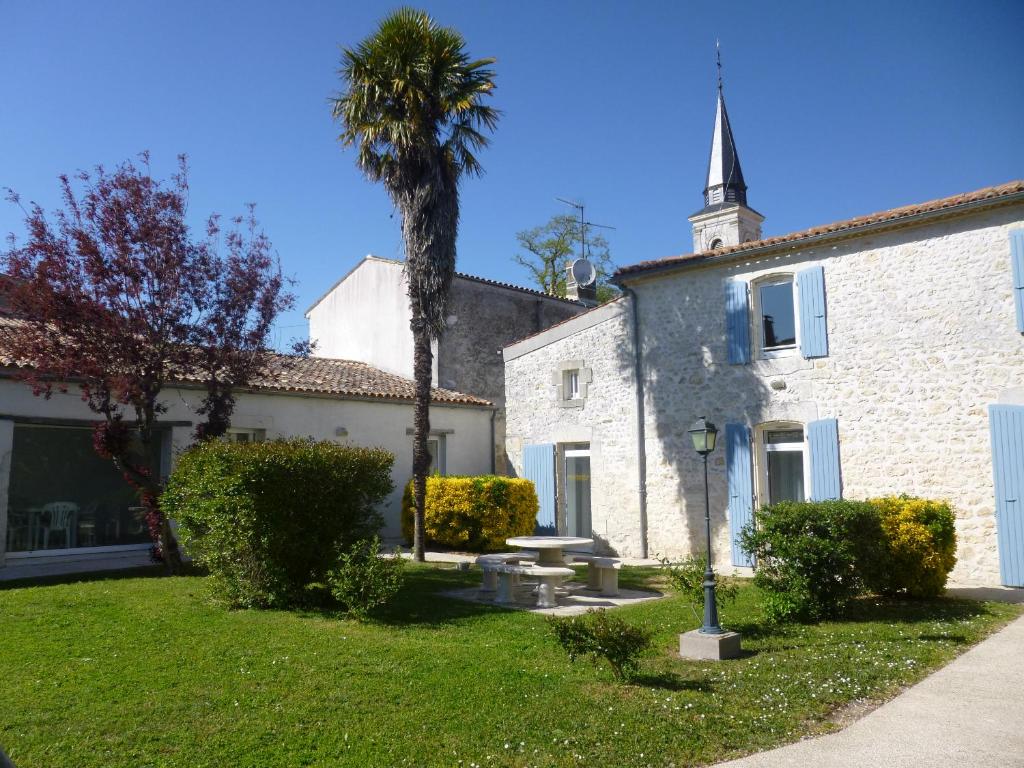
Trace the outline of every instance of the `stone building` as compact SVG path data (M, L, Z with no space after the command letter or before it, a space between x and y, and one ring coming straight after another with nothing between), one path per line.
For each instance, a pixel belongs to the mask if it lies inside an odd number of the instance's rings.
M704 208L692 217L695 253L628 265L615 275L625 297L506 347L507 450L516 473L535 478L544 495L539 525L593 537L606 548L625 556L687 555L704 549L704 493L701 461L686 431L702 415L719 425L719 448L710 457L710 492L714 556L720 568L749 566L735 537L759 505L786 499L858 498L903 493L950 500L957 510L958 562L952 578L965 583L1024 585L1024 182L1016 182L774 237L760 238L760 215L751 209L720 90Z
M542 292L460 273L453 279L446 330L441 339L433 344L434 365L433 385L474 394L494 404L493 441L494 447L492 471L505 472L504 433L504 373L501 352L504 345L585 311L585 303L563 299ZM310 324L310 339L317 343L314 355L360 361L409 379L413 377L413 339L409 324L410 316L402 262L368 255L328 290L305 312ZM432 426L431 448L440 471L445 472L445 434Z

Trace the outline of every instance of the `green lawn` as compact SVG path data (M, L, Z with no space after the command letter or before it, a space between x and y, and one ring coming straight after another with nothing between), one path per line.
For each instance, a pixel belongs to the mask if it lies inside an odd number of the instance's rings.
M570 665L538 616L435 597L437 590L473 583L477 576L432 566L412 569L410 581L388 613L365 625L328 615L225 610L209 602L205 578L118 578L0 589L0 741L20 768L186 766L517 766L680 766L706 763L759 750L833 727L832 713L855 698L883 698L935 668L1021 612L1016 606L947 600L918 603L863 600L848 622L770 630L758 626L757 591L747 585L722 621L744 633L745 659L719 663L684 662L673 656L678 633L700 624L677 597L622 609L617 615L655 628L657 652L646 660L640 684L615 685L609 672L584 664ZM624 569L623 582L633 585L653 579L654 571Z

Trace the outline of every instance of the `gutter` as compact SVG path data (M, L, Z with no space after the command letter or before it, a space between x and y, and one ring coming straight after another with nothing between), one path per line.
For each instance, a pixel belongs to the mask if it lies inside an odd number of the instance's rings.
M839 241L879 231L909 227L946 217L953 217L970 212L976 209L995 208L1024 202L1024 192L1017 192L1001 197L980 199L953 206L913 214L895 219L883 220L808 236L793 240L763 245L722 254L710 252L680 261L618 273L609 281L626 291L624 281L635 279L643 279L663 273L751 258L777 252L800 250L804 247L831 241Z
M495 422L497 410L494 408L491 412L490 419L491 467L491 475L496 475L496 454L497 448L495 444L496 428Z
M641 558L646 559L648 555L648 537L646 463L646 451L643 368L642 359L642 349L640 345L638 296L632 288L622 286L623 292L629 296L632 309L632 343L633 347L637 421L637 452L639 517L641 538Z

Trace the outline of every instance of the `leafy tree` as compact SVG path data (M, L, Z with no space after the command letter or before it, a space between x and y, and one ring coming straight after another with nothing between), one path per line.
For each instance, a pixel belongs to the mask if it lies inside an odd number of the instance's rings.
M159 505L159 481L148 465L159 416L168 410L160 395L169 382L184 380L204 386L207 392L197 412L206 418L195 431L197 439L218 437L228 429L236 389L248 386L269 364L268 335L277 313L293 305L268 240L258 228L251 209L223 232L218 216L210 216L203 239L195 240L186 222L188 183L185 156L168 184L151 177L148 155L142 154L142 169L128 161L109 173L102 168L60 178L63 207L50 216L36 203L23 207L28 240L18 248L13 235L0 261L0 271L7 271L8 311L16 318L2 326L5 353L22 363L21 376L43 397L77 384L88 407L101 418L93 432L97 453L112 460L139 495L158 556L174 574L181 562L177 543ZM19 195L8 189L8 200L21 206Z
M474 153L488 145L484 130L494 130L500 113L483 101L494 90L492 58L471 60L464 49L465 39L454 29L441 27L425 12L403 8L386 17L372 36L343 53L340 74L345 89L333 99L333 117L342 124L341 145L357 147L357 165L371 181L381 182L401 215L414 350L415 404L413 470L415 506L413 556L424 559L424 515L425 487L430 461L427 445L432 358L431 341L441 335L455 263L459 207L459 181L464 174L479 175L483 170Z
M554 215L545 225L518 232L516 238L524 253L514 254L513 260L528 270L534 284L543 292L562 297L566 296L566 268L574 259L579 258L581 242L581 222L575 216L568 214ZM611 258L607 241L602 234L594 234L589 228L586 239L587 257L594 265L597 271L597 299L603 303L616 297L619 291L608 282L615 268Z

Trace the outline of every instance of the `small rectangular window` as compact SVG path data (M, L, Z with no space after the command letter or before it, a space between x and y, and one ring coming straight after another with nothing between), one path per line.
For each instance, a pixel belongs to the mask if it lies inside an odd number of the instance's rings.
M233 427L228 429L224 436L224 441L242 443L260 442L264 439L265 431L261 429L235 428Z
M565 399L570 400L576 400L581 398L580 389L580 374L578 369L574 369L566 372L564 389L565 395Z
M445 453L444 438L440 436L428 439L427 447L430 458L430 465L428 471L428 475L445 475Z
M766 351L790 348L796 346L796 328L792 279L763 285L759 289L759 297L761 318L762 346Z

